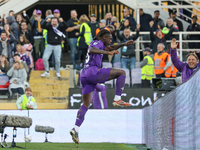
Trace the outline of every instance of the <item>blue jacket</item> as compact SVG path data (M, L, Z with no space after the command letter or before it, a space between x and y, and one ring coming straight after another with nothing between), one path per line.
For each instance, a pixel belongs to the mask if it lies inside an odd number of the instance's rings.
M43 36L43 32L38 32L37 28L38 30L38 21L34 19L35 20L32 20L31 24L33 32L33 36ZM41 25L45 22L45 20L41 18L40 26Z

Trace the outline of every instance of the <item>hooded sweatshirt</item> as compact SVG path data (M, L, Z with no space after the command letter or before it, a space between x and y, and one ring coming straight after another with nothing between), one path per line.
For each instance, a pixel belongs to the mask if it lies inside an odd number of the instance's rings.
M8 16L6 19L8 20L10 28L11 28L11 30L13 33L16 39L18 39L18 25L16 21L15 22L15 17L13 16Z

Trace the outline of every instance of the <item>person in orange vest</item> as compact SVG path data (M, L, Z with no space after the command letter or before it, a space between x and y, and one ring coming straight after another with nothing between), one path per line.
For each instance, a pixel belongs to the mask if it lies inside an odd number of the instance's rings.
M169 78L172 77L176 77L177 75L178 70L177 69L173 64L171 60L170 51L171 46L170 43L167 47L168 56L167 61L167 63L165 67L164 66L165 77Z
M156 76L156 78L165 77L164 68L166 65L167 59L168 57L168 53L164 51L165 47L163 43L159 43L157 46L157 51L154 55L154 60L155 64L154 69L154 73Z
M106 29L106 20L105 19L101 19L99 23L99 28L96 29L96 36L98 34L101 29ZM108 28L107 30L109 30Z

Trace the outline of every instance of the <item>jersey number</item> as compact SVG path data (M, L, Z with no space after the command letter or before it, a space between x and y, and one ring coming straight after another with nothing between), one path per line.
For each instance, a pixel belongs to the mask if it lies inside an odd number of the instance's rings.
M85 63L87 64L89 62L90 56L88 52L86 58Z

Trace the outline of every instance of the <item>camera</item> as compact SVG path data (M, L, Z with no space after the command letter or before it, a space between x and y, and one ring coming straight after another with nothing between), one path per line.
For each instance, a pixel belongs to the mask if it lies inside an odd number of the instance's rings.
M176 86L177 85L176 82L175 78L155 78L153 79L152 80L152 84L153 90L162 91L169 91L173 90Z

